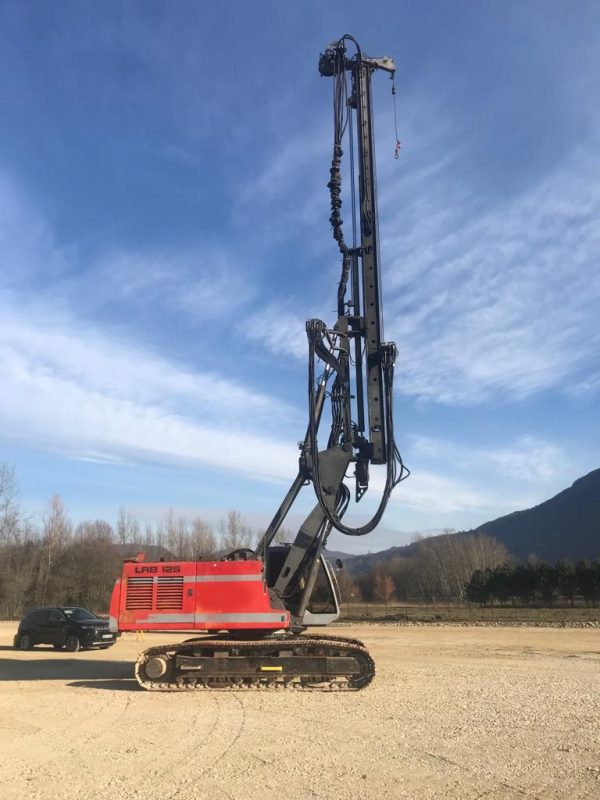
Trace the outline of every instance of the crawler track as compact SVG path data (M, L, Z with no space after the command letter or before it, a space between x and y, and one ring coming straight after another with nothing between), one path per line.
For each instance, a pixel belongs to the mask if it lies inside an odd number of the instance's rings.
M220 637L197 637L177 644L150 648L140 655L135 666L136 679L142 688L155 691L283 689L334 691L350 691L365 688L375 676L375 664L360 640L342 637L311 635L272 635L259 640L242 640Z

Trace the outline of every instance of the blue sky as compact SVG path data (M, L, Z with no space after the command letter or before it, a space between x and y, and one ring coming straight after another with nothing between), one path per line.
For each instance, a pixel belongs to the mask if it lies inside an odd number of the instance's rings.
M386 337L397 341L396 410L398 444L413 475L397 489L380 529L357 542L338 535L333 546L355 552L405 543L413 531L468 527L544 500L599 464L600 220L599 4L462 2L298 3L145 2L0 2L0 415L0 461L16 467L24 507L37 519L52 494L61 494L74 520L103 517L114 523L119 505L152 522L168 508L214 520L235 507L257 528L269 520L295 474L297 449L307 421L305 319L318 316L333 324L339 261L330 231L327 188L332 132L331 83L317 75L318 53L333 39L351 32L368 54L395 57L401 159L395 161L392 100L387 76L375 76L375 102ZM352 516L358 522L373 508L381 479L376 475L372 495Z

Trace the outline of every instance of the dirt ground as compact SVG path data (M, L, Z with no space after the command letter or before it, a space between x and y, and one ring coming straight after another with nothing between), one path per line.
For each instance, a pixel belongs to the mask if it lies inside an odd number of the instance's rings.
M15 624L0 623L0 799L5 800L176 800L247 800L273 798L296 800L377 798L521 800L525 798L600 798L600 631L583 629L418 627L362 625L327 630L363 639L376 659L378 673L371 687L358 693L246 692L147 693L132 679L132 662L140 649L171 640L172 636L146 635L144 642L125 634L112 649L69 654L41 646L24 654L10 648Z

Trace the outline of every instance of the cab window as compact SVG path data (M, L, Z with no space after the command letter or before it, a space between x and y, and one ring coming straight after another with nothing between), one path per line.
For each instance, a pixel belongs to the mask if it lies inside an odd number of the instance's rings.
M308 612L318 614L330 614L336 612L336 606L331 584L322 562L321 562L318 569L317 578L310 599L308 606Z

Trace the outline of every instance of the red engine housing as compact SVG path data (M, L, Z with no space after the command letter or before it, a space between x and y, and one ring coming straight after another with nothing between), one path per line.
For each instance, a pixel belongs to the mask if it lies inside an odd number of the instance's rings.
M176 562L147 562L139 560L124 563L122 575L115 583L110 604L110 628L115 631L159 630L277 630L290 628L290 611L271 607L263 562L258 560L238 561Z

